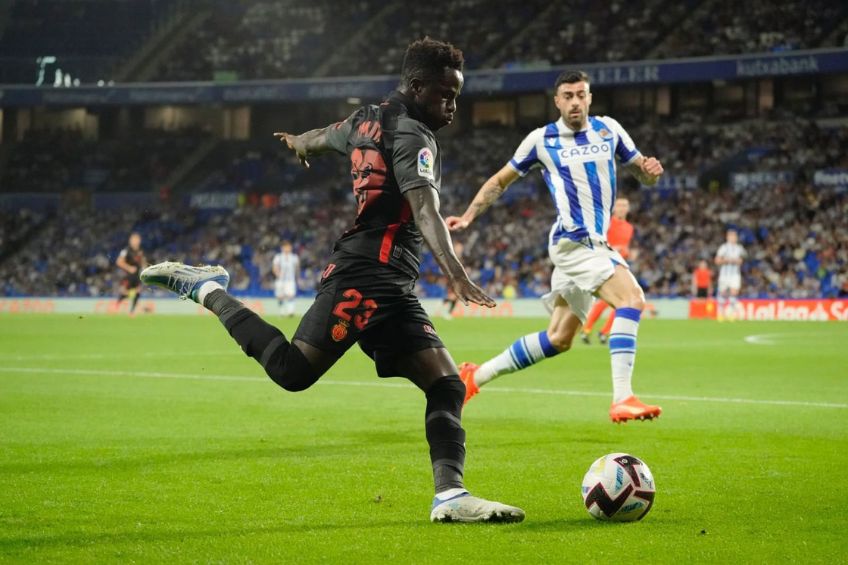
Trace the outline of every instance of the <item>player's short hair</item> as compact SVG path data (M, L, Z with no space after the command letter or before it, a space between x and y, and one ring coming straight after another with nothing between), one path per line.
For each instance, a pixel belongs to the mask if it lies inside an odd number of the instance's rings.
M443 75L445 67L462 71L464 66L464 59L462 51L449 43L432 39L428 36L415 41L408 46L404 56L401 72L401 81L403 85L409 86L412 80L432 81L439 80Z
M555 92L563 84L574 84L582 81L588 85L590 81L588 74L583 71L575 70L566 70L559 75L555 83Z

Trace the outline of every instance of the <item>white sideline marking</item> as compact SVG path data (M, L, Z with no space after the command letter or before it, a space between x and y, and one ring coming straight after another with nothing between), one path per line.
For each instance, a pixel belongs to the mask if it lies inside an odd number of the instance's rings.
M265 382L267 378L259 377L224 375L129 371L120 371L93 369L69 369L22 367L0 367L1 373L28 373L35 374L44 373L74 375L119 376L146 378L192 380L221 381ZM679 401L710 402L733 404L743 404L848 409L848 404L844 403L813 402L801 401L744 399L740 398L666 395L645 394L652 399ZM499 387L486 388L488 392L568 396L609 397L609 393L556 389ZM389 388L414 388L411 383L396 383L381 381L337 381L330 379L322 379L317 384L324 385Z
M79 354L48 354L16 355L6 356L5 359L17 361L44 360L88 359L126 358L127 353L101 353ZM232 355L232 352L215 351L210 352L148 352L133 354L133 356L149 358L160 357L194 357L223 356Z
M745 336L744 341L751 344L760 345L777 345L780 338L792 338L799 335L803 335L805 334L789 333L768 333L766 334L757 334Z
M781 334L760 334L758 335L750 335L744 337L744 341L751 344L760 345L776 345L772 338Z

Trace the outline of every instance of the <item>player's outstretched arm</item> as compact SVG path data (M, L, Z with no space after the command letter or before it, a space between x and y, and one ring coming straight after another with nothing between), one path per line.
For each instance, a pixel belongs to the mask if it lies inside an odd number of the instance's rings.
M656 184L663 173L664 169L660 161L654 157L649 157L639 156L626 166L627 170L642 184L646 186L652 186Z
M299 160L304 167L310 167L307 157L329 151L335 148L330 144L328 134L332 128L336 128L338 124L332 124L324 128L311 130L299 135L296 135L284 132L275 132L274 136L287 145L288 148L295 151Z
M451 231L458 231L467 228L473 221L493 204L520 175L511 166L507 165L485 182L479 190L465 212L460 217L450 216L446 219L446 224Z
M404 195L410 206L415 221L426 243L433 253L435 260L447 277L459 300L465 304L471 302L493 308L497 303L479 287L470 280L462 264L456 255L447 226L439 213L439 200L437 191L428 185L423 185L406 191Z

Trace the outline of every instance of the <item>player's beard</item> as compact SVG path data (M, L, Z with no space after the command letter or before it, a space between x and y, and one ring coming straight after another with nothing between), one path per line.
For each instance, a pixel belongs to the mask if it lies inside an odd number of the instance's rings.
M575 114L571 110L566 114L565 119L566 124L572 129L577 131L583 129L586 125L586 112L582 110L578 110Z

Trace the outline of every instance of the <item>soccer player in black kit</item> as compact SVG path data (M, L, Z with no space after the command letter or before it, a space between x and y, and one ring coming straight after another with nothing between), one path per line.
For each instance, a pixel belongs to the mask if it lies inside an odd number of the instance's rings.
M433 132L451 123L456 109L456 99L463 85L463 55L454 46L427 38L410 43L404 58L400 86L381 104L362 107L343 121L299 135L275 134L308 166L307 157L333 151L349 157L357 210L355 224L339 238L323 274L318 295L290 341L282 333L225 292L230 277L221 266L194 267L171 262L151 266L142 273L144 283L162 286L213 311L246 354L259 362L273 381L288 391L301 391L313 385L355 342L373 360L379 377L403 376L419 387L426 395L425 430L429 445L436 492L430 515L431 521L512 522L524 520L523 510L470 495L464 486L465 434L460 422L465 390L454 363L412 290L418 277L421 243L427 244L460 300L492 307L495 302L470 280L452 247L450 235L438 208L441 183L441 155Z
M116 265L126 273L121 281L121 289L115 305L119 305L123 300L128 298L131 300L129 314L134 314L138 302L141 294L141 284L140 273L148 265L141 244L141 237L139 233L135 232L130 234L127 247L123 248L116 261Z

